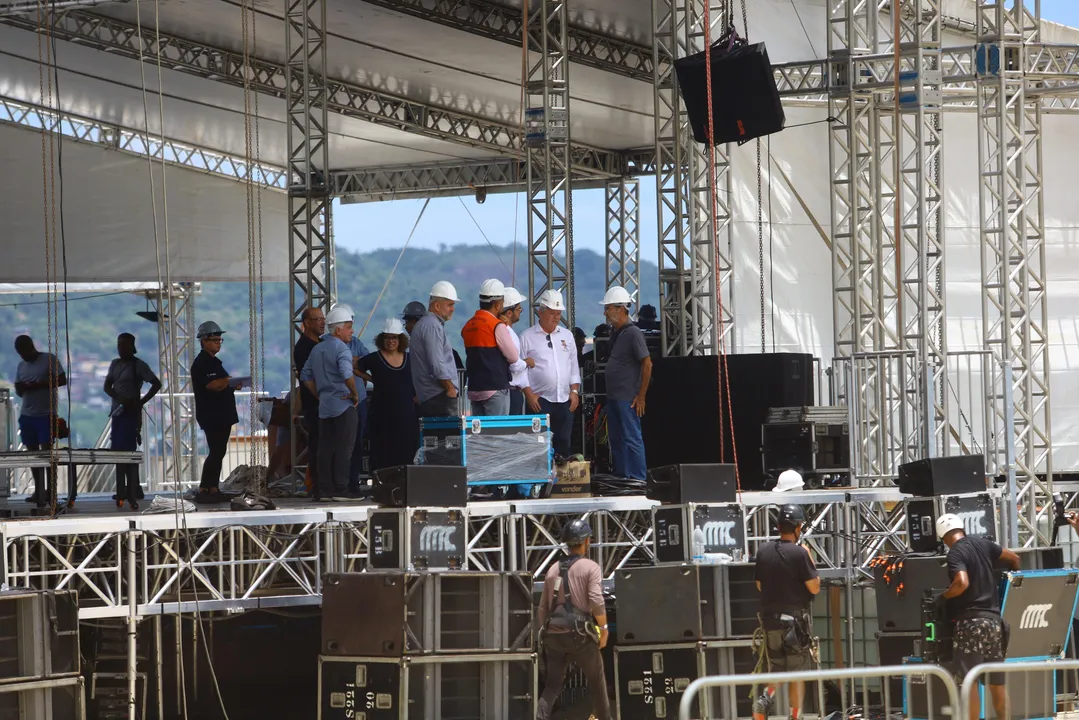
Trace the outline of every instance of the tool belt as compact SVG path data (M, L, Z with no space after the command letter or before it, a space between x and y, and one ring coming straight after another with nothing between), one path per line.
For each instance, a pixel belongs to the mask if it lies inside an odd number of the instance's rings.
M762 628L764 628L764 618L777 622L780 626L779 630L783 632L783 648L784 654L792 655L805 653L813 648L813 642L811 618L806 610L796 610L798 611L764 613L760 616Z

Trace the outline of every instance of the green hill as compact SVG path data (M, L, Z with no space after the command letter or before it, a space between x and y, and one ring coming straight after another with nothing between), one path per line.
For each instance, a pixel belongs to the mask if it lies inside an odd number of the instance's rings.
M339 251L336 258L338 298L352 306L357 316L357 332L374 308L374 313L361 338L373 349L373 339L386 318L399 315L406 302L425 299L433 282L444 279L452 282L463 299L447 329L455 346L461 349L460 328L473 313L481 281L494 276L509 284L514 253L510 245L494 250L488 245L469 245L430 250L407 250L380 300L378 296L401 251L393 249L361 253ZM72 425L80 445L94 441L103 426L108 412L94 404L103 401L101 370L115 355L115 337L122 331L136 334L141 355L152 367L157 367L157 326L134 314L147 308L146 301L128 293L89 295L72 294L68 303L66 324L63 305L54 309L60 316L52 328L52 341L71 376ZM197 322L214 319L227 331L221 357L227 369L236 375L249 375L250 315L247 282L205 284L195 303ZM265 391L276 394L287 388L289 363L288 283L266 283L260 310ZM0 378L12 382L18 359L11 344L16 334L29 333L43 350L49 345L48 307L43 296L0 295L0 300L0 354ZM604 257L590 250L575 251L577 325L591 335L594 327L603 322L600 302L604 291ZM657 304L658 276L656 265L642 262L643 303ZM516 252L516 288L527 293L527 253L521 245ZM62 405L68 393L61 392Z

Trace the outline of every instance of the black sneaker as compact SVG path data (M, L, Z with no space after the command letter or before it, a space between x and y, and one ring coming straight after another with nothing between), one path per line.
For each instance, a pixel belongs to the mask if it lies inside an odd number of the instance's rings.
M767 720L773 704L773 697L766 692L764 692L753 702L752 709L753 720Z

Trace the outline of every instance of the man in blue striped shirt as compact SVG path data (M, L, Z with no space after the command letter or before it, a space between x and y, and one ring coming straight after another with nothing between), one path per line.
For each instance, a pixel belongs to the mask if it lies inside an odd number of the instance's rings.
M335 306L326 316L328 334L313 348L300 376L301 383L319 400L318 484L315 490L316 501L324 502L349 500L347 490L352 452L356 441L358 393L354 377L352 357L348 344L352 337L353 315L347 307Z

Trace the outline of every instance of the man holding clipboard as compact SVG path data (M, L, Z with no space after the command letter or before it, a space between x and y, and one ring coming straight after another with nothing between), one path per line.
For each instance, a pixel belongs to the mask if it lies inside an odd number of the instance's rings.
M208 321L198 326L197 335L202 348L189 370L194 393L196 420L205 435L208 448L208 454L203 464L199 491L195 498L196 502L217 502L223 499L219 487L222 465L233 425L239 423L234 394L250 378L230 377L217 356L222 346L224 332L216 322Z

